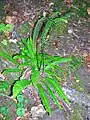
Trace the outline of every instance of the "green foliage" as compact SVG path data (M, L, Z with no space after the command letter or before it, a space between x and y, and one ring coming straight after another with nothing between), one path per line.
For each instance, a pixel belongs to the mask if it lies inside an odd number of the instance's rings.
M32 71L30 76L30 80L17 80L14 85L13 88L13 96L14 98L17 97L18 94L26 87L32 83L36 89L37 88L39 90L39 94L40 92L40 90L44 91L43 86L43 80L48 82L50 85L50 81L47 80L47 71L51 69L51 68L56 66L57 64L62 63L66 63L72 61L72 59L67 57L68 58L65 58L57 56L52 56L48 54L43 54L44 56L44 65L43 62L39 64L39 68L40 67L39 69L37 65L37 60L35 52L35 48L32 40L31 38L24 41L24 38L21 46L21 48L22 48L20 52L20 54L14 56L13 58L7 54L3 55L3 57L7 58L11 61L15 63L18 58L22 61L18 64L16 64L16 68L15 69L11 69L11 68L5 70L4 73L7 72L5 73L14 72L20 72L19 69L19 67L22 71L23 74L24 70L23 67L30 67L27 65L30 65L31 72ZM60 87L58 87L55 81L54 83L51 82L51 84L52 88L56 89L54 90L58 91L57 94L68 103L66 98L63 92ZM40 96L43 103L45 107L45 108L50 115L50 110L46 97L47 99L45 92L43 92ZM40 61L42 57L42 53L38 53L39 58L38 56L39 61ZM52 98L55 102L59 104L55 98L56 97L52 96ZM48 93L53 95L51 91L51 89L48 89ZM53 77L54 75L52 72L52 80L53 82ZM45 76L45 77L42 75L44 72ZM21 57L24 55L26 57ZM56 87L57 87L59 89L57 90ZM17 110L18 111L21 111L19 110L21 109ZM53 84L54 84L53 87L52 85ZM18 100L20 101L19 98ZM19 114L18 112L16 113ZM47 88L49 87L45 87Z
M82 57L78 57L72 56L72 61L69 63L68 64L69 70L72 72L76 71L83 63L83 61Z
M9 87L9 86L8 82L4 81L0 81L0 93L2 91L6 91Z
M17 108L16 112L17 116L21 117L22 118L24 116L25 110L24 108Z
M24 95L18 95L17 98L18 102L23 102L24 97L22 96Z
M0 31L3 32L11 31L13 29L13 25L9 24L6 25L2 23L0 25Z
M17 108L22 108L24 106L22 102L18 102L16 105Z
M0 52L0 56L6 59L7 59L13 63L17 65L19 63L11 57L8 53L4 52Z
M47 83L44 83L48 92L48 93L55 104L61 109L63 108L61 107L59 102L53 92L50 88Z
M46 20L46 17L41 17L36 23L36 24L34 28L33 35L33 37L32 37L35 42L38 38L39 33L41 28L43 24Z
M62 89L59 85L56 80L51 79L53 78L48 78L47 76L46 81L56 92L57 92L61 99L65 100L66 103L69 104L69 102L62 90Z
M68 21L67 22L68 18L72 15L71 14L67 14L64 16L60 14L62 13L58 12L54 12L56 13L52 13L50 16L46 17L42 17L37 21L33 30L32 35L34 37L32 37L34 41L36 44L36 45L39 44L38 46L40 47L40 46L40 44L42 48L43 46L43 48L47 46L47 39L46 39L48 34L52 27L55 27L55 24L57 27L56 23L58 22L60 25L60 23L63 24L64 22L64 26ZM37 52L39 52L40 49L39 47L39 50L38 50L37 48ZM39 37L39 41L38 39Z
M23 95L19 94L17 97L16 112L17 116L21 117L22 119L23 117L25 112L24 105L24 99Z
M8 108L5 106L1 106L0 109L0 114L5 115L8 113Z
M18 72L22 72L22 74L24 73L25 69L25 68L29 68L31 70L31 74L29 76L29 80L21 79L19 79L14 83L12 93L13 91L13 98L15 98L17 97L18 104L17 105L17 110L16 112L18 116L23 116L25 111L24 110L23 106L21 103L23 99L24 98L20 95L18 96L19 93L25 88L29 85L31 84L37 89L42 102L46 110L50 115L51 113L49 102L47 95L48 94L49 94L50 97L59 108L61 108L59 101L60 100L65 101L68 105L69 103L69 102L67 98L59 84L57 75L56 73L56 76L54 71L59 71L62 72L64 71L59 67L59 64L72 62L72 59L74 58L68 57L53 56L45 53L43 48L45 44L44 43L48 33L52 25L58 20L64 22L65 22L64 19L60 18L50 17L48 19L43 17L44 18L39 19L39 20L36 25L33 32L33 41L31 37L25 40L24 38L20 44L19 42L20 49L20 53L16 55L13 56L13 57L3 52L1 53L0 51L0 56L1 56L6 59L7 59L13 63L15 64L15 68L9 68L4 70L3 73ZM41 46L40 50L38 50L37 43L36 45L38 37L40 37L40 43L39 43ZM20 61L20 63L17 62L18 58ZM56 95L60 98L59 99L58 101ZM40 35L41 29L42 28L42 32ZM50 70L53 69L55 70L53 71ZM54 92L56 92L57 93L55 95ZM45 85L46 91L44 88ZM44 92L48 91L48 93L47 93ZM43 25L44 22L44 27ZM20 106L21 104L21 108Z
M21 72L21 69L15 68L8 68L10 69L6 69L2 72L5 74L7 74L13 72Z
M31 81L25 80L20 80L16 81L16 83L14 84L13 91L13 97L15 98L23 89L29 85L30 85Z
M38 92L44 106L46 110L50 115L51 113L49 102L47 97L43 88L40 84L37 84Z

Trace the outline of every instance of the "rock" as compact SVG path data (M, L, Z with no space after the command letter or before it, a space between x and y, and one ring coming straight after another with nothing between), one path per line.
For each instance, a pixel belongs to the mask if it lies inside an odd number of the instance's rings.
M32 119L33 118L35 120L39 120L36 118L41 117L41 119L46 112L44 109L42 104L39 104L39 105L31 108Z
M49 117L46 113L43 118L39 120L66 120L64 111L60 110L61 109L57 109L53 111L52 110L52 115L50 116Z

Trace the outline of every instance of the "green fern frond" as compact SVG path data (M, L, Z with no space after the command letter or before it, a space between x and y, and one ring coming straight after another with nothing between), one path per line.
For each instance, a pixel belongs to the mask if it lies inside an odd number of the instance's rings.
M50 15L49 19L53 19L52 20L60 16L62 14L59 12L54 12Z
M5 74L11 73L14 72L21 72L23 70L16 68L9 68L7 69L6 69L2 72Z
M32 63L30 62L26 62L19 64L18 69L19 67L19 69L23 67L27 67L32 66Z
M81 58L74 56L70 57L72 58L72 60L69 64L68 62L68 66L71 72L73 72L77 70L83 63L83 59L80 57Z
M26 80L20 80L16 81L16 82L13 87L13 96L14 98L17 97L18 94L25 88L32 83L30 79L30 81Z
M20 59L25 58L23 59L28 59L29 57L25 55L17 54L19 55L14 55L13 59Z
M8 53L4 52L0 52L0 56L6 59L7 59L17 65L20 64L18 62L11 57Z
M62 63L64 63L72 61L72 59L68 57L69 58L59 57L57 59L50 63L46 66L45 65L45 70L47 70L56 65Z
M33 37L32 37L35 42L39 36L39 33L42 27L44 22L46 21L46 17L41 17L37 22L34 28L33 33Z
M47 97L43 88L40 84L37 84L38 92L42 102L46 110L49 114L50 116L51 112L49 102Z
M61 22L68 23L67 19L63 18L56 18L52 21L56 24L57 22Z
M42 42L42 40L45 40L48 33L52 24L52 20L48 19L48 21L46 23L43 29L40 39L41 39L41 42ZM43 42L44 42L44 41Z
M31 78L33 86L36 88L36 85L40 77L40 72L39 71L34 69L31 75Z
M46 78L47 84L48 84L57 92L61 99L63 99L68 105L69 103L69 102L67 98L62 89L56 81L51 78Z
M54 94L46 82L44 82L45 85L47 89L48 93L55 104L61 109L62 109L62 108L59 102Z

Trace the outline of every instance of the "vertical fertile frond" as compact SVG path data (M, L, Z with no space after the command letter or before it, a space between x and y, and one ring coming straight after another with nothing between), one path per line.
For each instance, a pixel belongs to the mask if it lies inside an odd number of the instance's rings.
M43 24L46 20L46 19L47 18L43 17L41 18L37 21L33 31L33 36L32 37L35 42L38 38L39 36L39 33Z
M49 32L50 28L52 24L52 20L50 19L48 19L44 27L40 38L42 39L40 40L45 40L48 32Z

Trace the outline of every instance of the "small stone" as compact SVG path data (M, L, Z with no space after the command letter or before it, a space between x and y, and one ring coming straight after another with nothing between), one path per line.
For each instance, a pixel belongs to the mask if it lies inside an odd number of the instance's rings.
M55 4L52 2L48 5L51 6Z
M39 117L43 117L43 116L46 112L44 109L42 104L39 104L39 105L31 108L31 110L32 118L36 118L35 119Z
M90 15L90 7L86 9L88 10L87 11L88 15Z
M9 39L9 42L12 43L16 44L18 40L16 39Z
M73 33L73 30L69 29L71 30L68 30L68 33L71 34Z
M84 58L89 55L88 54L88 53L85 49L83 52L83 56Z
M17 22L17 17L15 16L6 16L6 18L5 23L12 24L16 24Z
M80 21L79 19L78 24L81 24L81 20Z
M45 16L46 18L47 12L44 11L43 14L44 18Z

